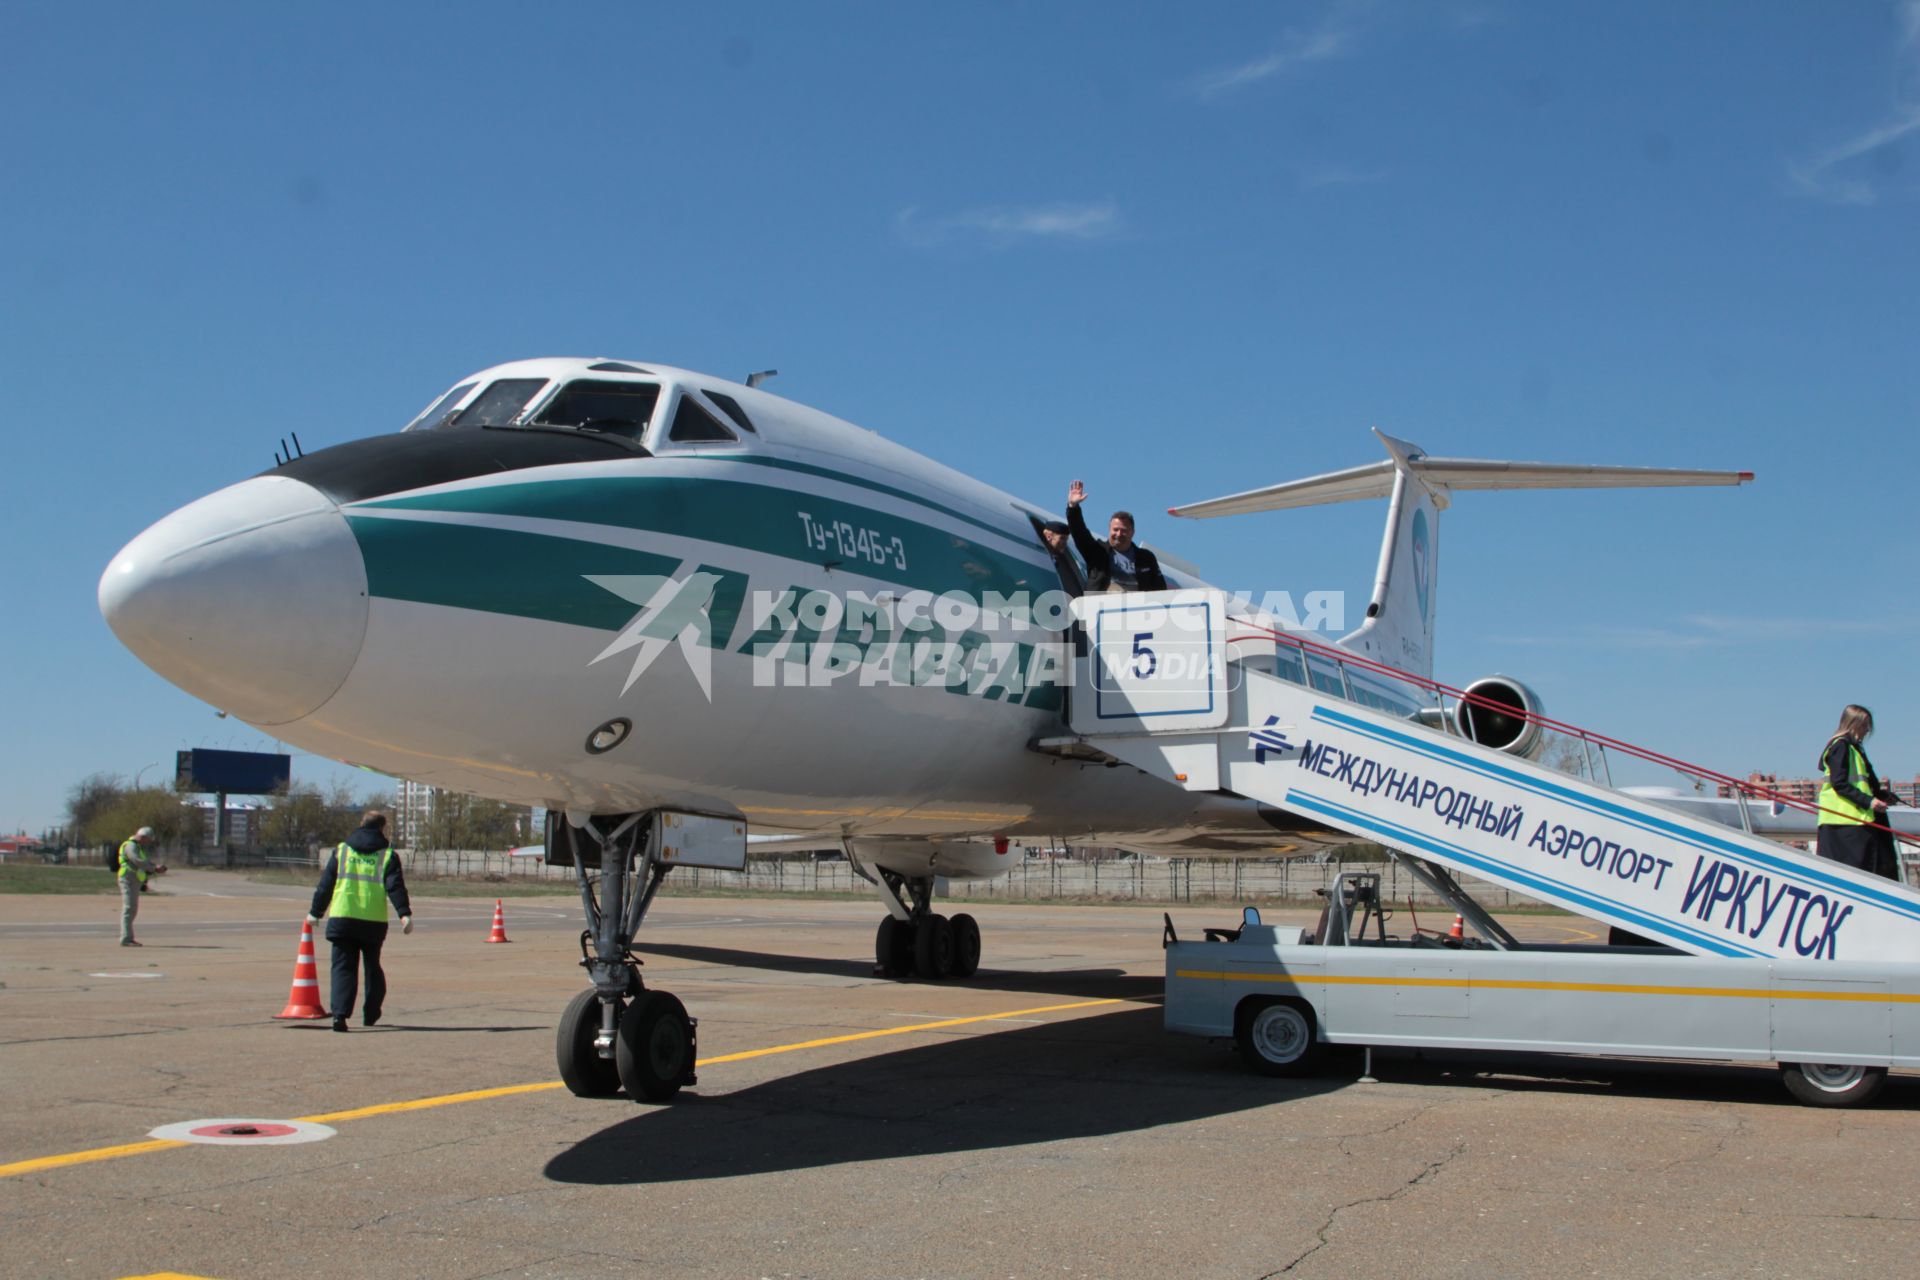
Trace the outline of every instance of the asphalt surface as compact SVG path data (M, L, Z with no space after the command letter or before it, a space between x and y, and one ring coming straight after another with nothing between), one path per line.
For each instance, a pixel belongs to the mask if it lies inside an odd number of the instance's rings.
M508 946L485 945L491 900L418 898L418 931L389 942L387 1023L370 1030L273 1021L286 1000L306 891L189 871L143 905L140 950L115 946L117 898L0 896L0 1272L7 1276L582 1276L849 1277L1218 1276L1910 1275L1920 1248L1920 1086L1902 1076L1874 1108L1836 1113L1792 1104L1770 1068L1376 1054L1377 1084L1356 1084L1357 1061L1315 1081L1255 1077L1226 1048L1160 1030L1159 910L985 904L983 972L965 984L894 983L871 976L875 906L847 902L661 898L642 936L648 982L675 992L700 1021L701 1083L669 1106L578 1100L554 1086L553 1022L583 981L577 968L578 905L564 898L507 899ZM309 1145L142 1148L151 1129L174 1121L317 1117L336 1133ZM1513 918L1523 937L1574 937L1591 927L1558 917ZM1233 911L1201 904L1173 912L1183 931L1232 921ZM461 1102L447 1095L530 1087Z

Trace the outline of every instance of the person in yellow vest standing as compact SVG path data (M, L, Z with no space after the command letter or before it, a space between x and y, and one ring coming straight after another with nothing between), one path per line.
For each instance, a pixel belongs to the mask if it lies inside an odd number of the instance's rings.
M364 963L366 981L362 1025L372 1027L381 1019L387 988L380 953L389 930L388 903L400 917L403 934L412 933L411 907L399 860L387 840L385 814L373 809L364 814L361 824L328 858L310 905L308 924L327 916L325 935L332 945L332 1029L344 1033L356 999L359 971Z
M143 826L118 848L118 877L121 900L120 946L137 947L143 945L134 939L133 926L138 912L141 893L149 877L166 872L166 867L152 862L149 852L156 838L152 827Z
M1874 728L1870 710L1858 705L1849 705L1843 710L1836 730L1821 752L1820 771L1824 781L1816 800L1820 810L1816 850L1819 855L1871 873L1895 878L1899 875L1891 838L1875 827L1886 823L1886 810L1896 799L1876 775L1862 745Z

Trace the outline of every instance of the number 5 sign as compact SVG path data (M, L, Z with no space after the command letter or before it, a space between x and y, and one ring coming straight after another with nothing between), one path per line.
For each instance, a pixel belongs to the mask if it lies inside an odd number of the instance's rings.
M1225 672L1225 597L1217 591L1189 591L1093 595L1074 601L1075 610L1091 641L1091 653L1078 686L1073 718L1101 731L1112 732L1127 720L1142 720L1141 729L1158 731L1217 728L1225 724L1228 711Z

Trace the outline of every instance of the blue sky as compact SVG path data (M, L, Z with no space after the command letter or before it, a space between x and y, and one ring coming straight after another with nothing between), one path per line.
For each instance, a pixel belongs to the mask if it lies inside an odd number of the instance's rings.
M93 604L98 574L121 543L175 506L266 467L282 434L313 448L397 428L464 372L526 355L626 355L737 376L777 366L774 388L1049 505L1082 476L1096 505L1141 511L1373 460L1372 425L1446 455L1754 469L1753 487L1693 492L1463 495L1443 520L1437 673L1456 682L1500 670L1532 682L1555 715L1724 769L1804 773L1845 701L1876 709L1875 761L1902 778L1920 771L1920 708L1911 689L1913 428L1920 415L1920 4L1317 3L1206 5L445 6L29 3L12 5L0 54L0 117L8 120L0 213L0 383L6 387L6 721L0 828L56 822L71 782L94 770L161 777L177 748L273 745L168 686L117 645ZM1147 516L1141 533L1236 588L1345 589L1358 617L1384 509L1358 505L1188 524ZM296 756L296 778L328 781L325 762Z

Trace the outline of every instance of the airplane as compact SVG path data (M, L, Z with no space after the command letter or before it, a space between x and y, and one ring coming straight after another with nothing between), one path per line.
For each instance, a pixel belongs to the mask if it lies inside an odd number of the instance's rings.
M465 377L397 431L277 458L275 467L188 504L137 535L107 565L97 598L111 630L151 669L199 699L304 750L400 778L549 810L549 860L578 867L589 926L581 959L593 982L564 1012L556 1046L563 1078L578 1095L665 1099L694 1078L695 1024L674 996L643 984L630 949L662 876L716 848L744 861L748 829L757 848L834 848L874 885L885 911L874 940L878 972L966 977L981 958L978 923L934 910L936 881L1003 874L1018 843L1112 845L1144 853L1271 857L1314 853L1355 837L1234 795L1188 793L1063 739L1077 635L1031 602L1078 594L1081 566L1045 547L1040 527L1056 515L857 426L746 383L623 358L543 358L506 363ZM1386 460L1171 511L1192 518L1385 497L1390 509L1365 622L1330 648L1423 678L1432 674L1439 514L1460 489L1741 485L1752 473L1445 459L1381 434ZM1350 696L1412 718L1435 714L1419 685L1356 669ZM1467 714L1461 732L1504 750L1535 751L1527 717ZM1502 706L1537 713L1540 699L1518 681L1496 676L1469 687ZM1159 551L1171 588L1205 586L1194 567Z

